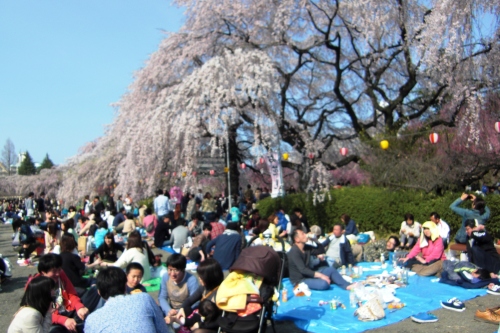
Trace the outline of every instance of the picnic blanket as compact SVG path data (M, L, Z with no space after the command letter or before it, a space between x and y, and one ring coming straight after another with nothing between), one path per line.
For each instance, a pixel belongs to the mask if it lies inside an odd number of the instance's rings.
M356 309L349 306L349 292L333 284L328 291L312 291L311 297L295 297L292 292L293 287L288 278L283 280L284 287L288 289L288 302L281 302L274 320L292 320L299 328L311 332L325 332L331 330L339 331L360 332L396 323L418 313L430 311L441 308L440 301L455 297L463 301L485 295L486 289L466 289L441 283L437 277L422 277L415 275L409 277L409 286L396 289L396 297L406 304L404 308L397 310L385 309L386 317L382 320L370 322L361 322L353 314ZM359 263L364 268L363 277L354 281L360 281L368 275L379 274L383 272L380 263ZM319 300L329 301L335 298L345 305L346 309L338 308L334 311L327 305L319 306ZM390 273L393 267L388 266L386 270Z

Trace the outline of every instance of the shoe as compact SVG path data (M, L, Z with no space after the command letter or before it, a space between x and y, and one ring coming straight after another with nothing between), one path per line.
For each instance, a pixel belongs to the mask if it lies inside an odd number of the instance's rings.
M500 321L500 307L496 307L496 308L487 309L484 311L477 310L474 317L475 320L490 323L497 325L499 325Z
M32 263L31 262L30 260L25 260L22 262L18 264L21 266L28 266Z
M446 301L442 301L440 302L443 308L450 310L459 312L463 312L466 309L464 303L454 297Z
M416 322L419 323L428 323L437 322L438 320L438 318L434 315L430 313L421 313L411 316L411 319Z
M488 286L487 293L494 295L500 295L500 285L493 285L491 288L489 287Z

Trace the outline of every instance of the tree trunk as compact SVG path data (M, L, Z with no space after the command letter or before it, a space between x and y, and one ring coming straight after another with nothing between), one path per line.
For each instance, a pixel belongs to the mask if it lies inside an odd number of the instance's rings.
M237 129L239 125L234 125L229 127L229 159L230 183L231 195L233 196L238 193L239 185L239 178L240 174L238 166L239 164L239 155L237 143L236 139L237 137ZM227 174L226 177L226 187L229 188L227 185ZM235 204L233 201L232 205L234 206ZM226 162L227 160L227 154L226 156Z

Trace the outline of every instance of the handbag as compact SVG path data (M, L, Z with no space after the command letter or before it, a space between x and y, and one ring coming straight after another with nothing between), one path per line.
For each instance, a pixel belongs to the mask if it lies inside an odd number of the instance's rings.
M16 231L13 237L12 244L12 246L16 247L21 245L20 236L20 232L18 231Z

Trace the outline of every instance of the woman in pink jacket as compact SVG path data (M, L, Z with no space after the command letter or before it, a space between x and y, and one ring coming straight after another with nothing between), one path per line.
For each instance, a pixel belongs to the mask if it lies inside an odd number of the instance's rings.
M443 260L445 259L443 242L438 228L434 222L428 221L421 226L423 230L417 243L406 257L401 259L406 267L411 269L414 264L429 265L439 260Z

